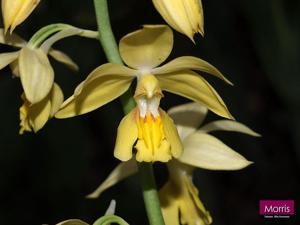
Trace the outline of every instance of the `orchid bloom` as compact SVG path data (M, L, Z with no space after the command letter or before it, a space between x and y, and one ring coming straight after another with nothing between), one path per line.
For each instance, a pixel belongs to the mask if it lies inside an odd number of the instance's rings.
M163 96L162 90L177 94L203 104L218 115L228 118L232 117L222 99L203 77L191 70L197 70L209 73L220 78L228 83L230 83L217 69L205 61L195 57L187 56L177 58L162 66L158 67L161 63L167 59L173 47L173 32L167 25L146 25L141 29L131 33L122 38L119 45L120 54L123 60L128 66L109 63L102 65L94 70L75 90L73 95L64 102L60 110L56 115L57 118L67 118L87 113L94 110L115 99L127 91L134 78L137 78L137 85L134 98L138 106L124 117L119 126L114 156L124 162L132 158L132 148L137 139L135 147L137 150L136 159L139 161L151 162L158 161L167 162L173 157L178 158L182 152L182 147L176 129L171 119L163 110L159 108L160 101Z
M203 37L204 33L204 20L203 15L202 0L152 0L155 7L160 14L164 19L172 28L181 33L186 35L193 41L194 34L199 32Z
M43 127L48 120L56 113L63 101L63 94L59 86L54 83L54 72L47 56L47 54L51 55L53 58L74 70L78 70L78 67L67 55L60 51L50 48L53 43L63 36L73 34L74 30L68 30L59 32L47 40L39 47L34 47L15 34L5 34L4 30L0 28L0 43L14 47L20 48L20 50L6 53L0 53L0 69L10 65L13 75L20 78L24 92L22 95L23 104L20 109L20 134L22 134L26 131L32 131L36 132Z
M167 163L170 176L168 181L161 189L159 195L160 197L162 210L166 225L177 225L181 224L194 225L202 224L206 225L211 223L212 219L199 198L197 189L194 185L192 181L193 172L194 168L199 168L211 170L239 170L244 168L252 163L223 143L209 133L215 131L227 131L238 132L254 136L261 136L246 126L238 122L230 120L220 120L209 123L203 126L202 125L207 113L207 108L197 103L190 103L171 108L168 112L176 124L184 149L183 153L177 160L173 160ZM134 159L129 161L121 163L114 169L100 186L92 193L86 196L90 198L96 198L106 190L126 178L137 172L137 167Z
M10 27L10 33L12 33L14 29L26 19L40 2L40 0L2 0L2 12L5 30L5 34Z
M195 167L212 170L237 170L245 168L252 163L226 145L216 138L209 134L209 132L219 130L239 132L254 136L260 136L244 125L235 121L225 120L215 121L201 127L207 113L207 108L196 103L189 103L172 108L168 112L175 122L184 147L184 152L178 160L174 160L168 164L168 168L170 176L168 181L162 188L159 194L161 202L161 206L164 218L167 225L178 225L182 224L193 225L206 225L211 224L212 219L209 213L205 208L198 196L198 190L194 185L192 181L193 171ZM200 129L196 129L200 126Z

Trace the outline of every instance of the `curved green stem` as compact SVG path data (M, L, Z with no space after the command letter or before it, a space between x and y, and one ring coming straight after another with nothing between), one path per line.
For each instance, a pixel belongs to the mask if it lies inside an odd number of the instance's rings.
M78 30L78 33L74 34L75 35L76 35L88 38L97 39L98 39L98 32L89 30L78 28L68 24L58 23L56 24L51 24L41 28L32 36L28 43L28 45L32 46L33 48L40 47L41 44L49 37L55 33L57 33L57 32L69 29ZM74 35L69 35L72 36Z
M123 64L120 56L115 38L112 31L109 16L109 12L107 2L107 0L94 0L94 4L95 8L98 27L99 37L100 42L102 46L106 56L109 62L117 64ZM161 211L159 200L154 177L153 173L152 164L148 163L139 164L139 174L143 191L143 195L146 209L150 225L164 225L163 217ZM126 92L121 98L123 106L124 113L126 114L131 111L135 107L135 103L130 92Z
M55 24L51 24L44 27L43 27L36 32L31 38L28 43L30 45L33 47L39 47L40 44L51 35L55 33L64 29L72 27L71 25L61 23L57 23Z

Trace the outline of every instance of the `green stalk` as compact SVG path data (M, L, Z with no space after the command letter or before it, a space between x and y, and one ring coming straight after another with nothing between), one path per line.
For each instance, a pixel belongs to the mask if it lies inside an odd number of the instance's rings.
M140 178L141 184L143 191L143 195L146 209L150 225L165 225L161 211L159 200L154 177L153 172L152 164L148 163L140 163L138 166L139 170L138 171ZM119 53L117 44L113 33L111 27L107 2L107 0L94 0L94 3L98 27L99 37L100 42L107 58L110 63L123 64L122 60ZM121 98L122 103L124 112L126 114L132 110L135 106L135 103L131 93L128 90Z

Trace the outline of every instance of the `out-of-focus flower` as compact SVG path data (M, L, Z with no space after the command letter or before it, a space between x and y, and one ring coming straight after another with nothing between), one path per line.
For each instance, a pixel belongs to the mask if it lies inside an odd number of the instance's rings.
M113 223L116 224L114 223L121 225L129 225L125 220L118 216L114 215L115 214L116 202L115 200L112 200L107 210L106 211L105 215L96 220L93 224L94 225L98 224L99 225L109 225ZM77 219L70 219L61 222L55 225L89 225L89 224L81 220Z
M20 78L24 92L22 96L24 104L21 106L20 111L21 126L20 133L21 134L25 131L30 131L32 130L36 132L44 126L48 119L52 117L60 107L60 106L63 101L63 95L58 85L54 84L54 72L47 56L49 54L58 61L63 63L72 69L77 70L78 68L76 64L65 54L59 51L50 48L56 35L54 35L46 41L44 43L41 47L35 48L30 45L16 34L5 34L4 30L0 28L0 43L19 48L21 49L15 52L1 53L0 56L0 70L8 65L10 66L14 75L15 76Z
M26 19L40 2L40 0L2 0L2 12L5 30L5 34L10 27L10 33L12 33L14 29Z
M205 208L199 197L199 191L194 185L192 181L192 174L193 168L184 164L180 163L176 160L173 160L167 164L169 173L169 179L165 185L160 189L159 194L162 211L164 219L166 225L179 225L183 224L190 225L207 225L212 223L212 219L209 213Z
M153 0L153 3L156 9L170 26L177 31L186 35L193 41L193 37L195 33L200 33L203 37L204 33L204 23L202 3L201 0Z
M168 112L173 119L176 125L183 144L184 152L177 160L173 160L167 163L170 176L169 180L163 187L160 192L161 205L165 220L167 225L186 224L190 225L205 224L210 224L212 220L209 214L205 209L198 196L198 191L192 182L192 173L195 167L212 170L237 170L245 168L252 163L226 145L218 139L208 133L220 130L238 132L254 136L261 136L246 126L238 122L229 120L222 120L211 122L197 129L203 122L207 113L207 108L197 103L189 103L172 108ZM133 174L138 170L134 160L120 163L109 175L94 192L88 195L89 198L96 198L107 189Z
M173 34L171 29L165 25L147 25L141 29L127 35L121 39L119 47L120 53L123 60L130 68L122 65L107 63L95 69L75 90L73 95L63 103L61 109L56 115L57 118L65 118L75 116L89 112L98 108L118 97L124 93L129 87L133 79L137 77L137 85L134 97L137 104L137 107L124 117L120 124L114 153L115 157L123 161L129 160L132 156L132 148L136 140L138 139L136 146L137 151L136 159L139 161L160 161L165 162L169 160L173 157L177 158L180 156L182 149L178 135L172 121L164 111L159 108L160 100L163 97L162 90L177 94L203 104L218 115L228 118L233 118L221 98L213 88L209 85L207 81L192 70L197 70L212 74L220 78L228 83L230 83L217 69L208 63L201 59L189 56L180 57L173 60L163 66L158 67L169 55L173 47Z

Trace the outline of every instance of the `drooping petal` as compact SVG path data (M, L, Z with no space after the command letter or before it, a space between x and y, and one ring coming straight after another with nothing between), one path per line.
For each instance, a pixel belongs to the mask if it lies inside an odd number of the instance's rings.
M50 100L47 98L46 98L41 101L29 107L29 122L34 131L35 132L39 131L42 127L43 128L46 123L49 119L50 118L51 106Z
M116 210L116 201L115 200L111 200L111 201L108 208L107 209L105 213L105 215L114 215Z
M137 114L136 108L135 108L122 119L119 125L117 133L117 138L114 151L114 157L122 161L127 161L132 158L132 149L134 144L138 137L138 128L136 122L136 112Z
M183 56L175 59L167 63L160 67L153 69L152 72L154 74L161 74L168 73L185 70L195 70L204 72L215 76L221 79L231 85L233 84L215 67L209 63L199 58L198 58L191 56Z
M59 110L61 105L62 105L64 98L63 92L62 91L60 87L55 82L54 84L49 97L50 99L51 104L51 108L50 117L53 117L58 110Z
M108 176L100 185L97 189L87 196L87 198L97 198L106 190L110 188L118 183L124 179L132 175L137 172L137 167L136 162L134 159L128 160L130 161L120 163Z
M80 84L76 88L73 95L68 99L64 102L59 112L55 115L57 119L58 118L66 118L75 116L90 112L98 108L115 99L124 93L129 87L134 76L135 71L121 65L113 64L108 63L101 66L92 71L90 75Z
M77 71L78 71L79 68L77 64L67 55L61 51L53 49L50 49L49 53L48 54L53 57L53 58L59 62L63 63L64 64L72 70Z
M121 56L125 63L129 66L136 69L143 70L151 69L157 66L163 62L168 57L172 50L173 46L173 35L172 31L168 26L164 25L145 25L142 29L138 30L127 35L123 37L120 41L119 48Z
M10 32L12 32L15 28L17 26L23 22L31 13L41 0L2 0L2 11L5 29L6 32L10 26Z
M53 85L54 79L54 72L48 59L45 53L40 49L32 49L25 47L21 49L19 57L19 66L20 76L23 88L27 99L32 103L36 103L40 101L47 96L51 89Z
M208 110L207 107L202 106L198 103L188 103L173 107L168 110L168 113L174 121L177 127L178 132L181 139L182 140L187 136L192 133L201 125L205 118Z
M160 198L162 211L165 222L166 225L182 224L193 225L206 225L211 224L212 220L209 213L205 208L199 197L199 193L197 188L194 185L192 181L192 168L175 160L173 160L169 162L168 161L167 165L169 173L169 180L162 188L159 192L159 196Z
M11 63L18 58L19 52L18 50L17 52L1 53L0 56L0 70L2 69Z
M20 47L20 48L23 47L28 43L26 41L19 36L13 33L12 34L6 33L6 35L4 29L0 28L0 44L11 45L9 46Z
M257 137L262 136L245 125L239 122L230 120L217 120L219 121L214 121L207 124L200 128L200 131L208 133L214 131L230 131L242 133Z
M163 127L166 138L171 145L171 152L173 157L176 158L180 157L182 155L183 149L182 143L180 139L179 135L173 120L169 117L167 113L161 109L160 108L160 113L163 125Z
M179 0L175 1L169 0L153 0L154 5L157 10L166 21L169 25L179 32L187 35L193 42L193 37L194 33L198 32L204 35L204 25L203 12L201 0L187 0L183 1Z
M165 74L157 75L157 79L160 81L160 85L162 89L170 92L187 98L204 105L205 106L218 115L227 118L233 119L233 118L222 99L210 84L202 77L192 71L187 70L181 71Z
M197 132L190 135L183 141L184 148L184 152L179 159L180 162L197 167L212 170L236 170L243 169L253 163L249 161L241 155L233 150L222 142L216 138L206 133Z

